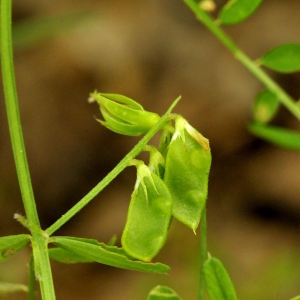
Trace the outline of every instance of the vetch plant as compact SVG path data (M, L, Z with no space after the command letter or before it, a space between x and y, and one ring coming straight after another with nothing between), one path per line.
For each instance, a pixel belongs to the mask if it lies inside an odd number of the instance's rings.
M6 292L23 291L28 292L28 299L35 299L36 280L40 286L42 300L52 300L56 299L50 262L50 258L65 264L74 263L95 262L118 268L136 271L166 274L170 267L162 263L152 262L167 241L170 224L175 218L194 232L200 227L200 265L199 294L198 299L205 299L206 294L212 300L237 300L236 293L228 273L220 260L210 255L207 250L206 205L211 158L209 141L182 116L172 112L180 97L175 100L163 116L144 109L139 103L124 95L92 92L88 101L95 102L99 105L103 120L97 120L108 129L116 133L129 136L144 135L133 148L100 182L48 228L42 230L36 207L36 202L32 187L20 120L12 51L11 0L1 0L1 65L6 108L12 146L25 214L24 216L16 214L14 218L28 230L28 234L20 234L0 237L0 261L7 260L30 243L32 250L32 256L30 260L29 285L6 283L0 283L0 288ZM269 125L281 105L285 106L296 118L300 120L300 107L261 67L285 73L300 71L300 46L296 44L281 45L269 51L260 58L255 60L250 59L230 38L222 29L222 26L236 24L248 18L261 4L262 0L231 0L222 7L217 18L213 19L204 9L212 10L215 6L214 1L206 1L183 0L194 13L199 21L205 25L260 82L266 87L256 98L253 110L253 123L248 126L254 134L280 146L295 150L300 150L300 133ZM55 235L56 231L72 218L91 201L126 168L133 166L137 168L137 178L131 197L125 226L121 239L121 248L113 242L107 244L96 240L79 237ZM170 287L160 285L152 289L148 296L148 300L180 299L179 295ZM149 152L149 163L143 161L136 157L143 151ZM160 141L158 146L150 145L151 139L159 133Z
M135 135L146 134L141 140L99 184L82 198L79 202L46 230L41 229L36 207L25 151L19 112L13 65L11 27L11 1L1 1L1 60L3 81L7 112L14 155L26 216L16 215L16 219L31 233L4 237L0 237L1 259L6 259L30 243L33 254L30 274L33 273L40 286L41 294L43 299L55 299L55 294L50 263L50 258L65 263L88 262L96 262L120 268L146 272L165 273L170 269L165 264L145 262L152 259L158 252L165 241L171 216L173 200L167 187L161 177L141 162L135 161L138 171L137 183L132 198L127 221L122 239L123 248L101 243L95 240L68 236L55 236L54 233L86 205L125 168L133 163L136 156L144 149L155 134L169 124L172 117L171 111L179 100L179 98L173 103L164 116L160 117L154 113L146 111L136 102L122 95L92 93L90 98L98 102L105 121L99 121L106 127L116 132L128 135ZM34 299L34 293L35 287L34 280L31 280L28 294L30 299ZM141 217L147 220L142 227L139 221Z
M198 227L207 196L208 179L211 162L211 157L209 141L194 128L180 115L170 114L166 129L170 135L167 140L163 134L159 148L150 147L150 168L140 161L133 161L137 168L137 180L130 204L127 220L122 238L122 246L130 255L143 260L149 261L156 255L164 243L172 216L195 231ZM122 99L122 95L114 95L98 94L96 92L91 95L98 103L103 116L106 121L101 123L112 130L127 135L133 135L133 127L137 127L137 133L141 132L139 123L148 125L157 117L152 113L141 110L143 114L139 119L138 113L135 117L135 125L129 126L126 117L128 108L118 111L113 119L107 117L107 112L112 115L114 109L110 110L110 102L115 103L116 99ZM120 121L118 128L114 127L116 119L123 119L124 115L124 124ZM136 105L134 101L130 99L131 104ZM172 127L172 119L176 123ZM125 103L129 103L128 98Z

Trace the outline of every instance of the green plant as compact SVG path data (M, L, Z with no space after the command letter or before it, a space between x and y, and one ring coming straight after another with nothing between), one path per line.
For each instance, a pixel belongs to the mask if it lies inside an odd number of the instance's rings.
M207 189L211 159L209 141L186 121L183 117L172 112L180 97L176 99L163 116L145 110L138 102L121 95L92 92L89 101L98 103L104 120L98 121L109 129L117 133L130 136L144 135L134 147L115 167L112 171L60 218L45 230L41 228L29 172L20 119L12 56L11 0L1 0L1 58L3 85L10 133L15 162L26 216L15 215L16 220L26 227L30 233L0 237L0 261L7 259L30 243L32 251L29 286L1 282L1 288L7 292L18 290L27 291L29 299L34 299L35 281L39 281L42 299L55 299L55 294L50 263L50 258L63 263L96 262L120 268L145 272L167 273L169 268L166 264L150 262L158 253L166 242L169 226L173 217L194 231L200 226L201 240L201 257L199 291L199 299L205 299L206 291L211 300L237 299L233 285L221 261L209 255L207 250L206 207ZM211 1L184 0L187 6L194 12L196 16L232 53L259 81L265 85L266 90L258 95L255 101L253 123L249 125L249 130L254 134L280 146L295 150L300 150L300 135L296 132L268 125L278 110L279 105L285 106L296 118L300 120L300 107L261 67L265 67L280 72L288 73L300 70L300 47L297 43L280 46L266 53L259 60L252 60L236 45L222 29L222 25L229 25L239 23L251 15L258 7L262 0L230 0L221 10L216 21L204 9ZM108 244L102 243L96 240L69 236L56 236L55 232L73 217L120 174L127 166L135 166L137 170L137 180L132 195L126 224L121 240L122 247L115 246L113 242ZM157 286L149 294L147 299L181 299L175 291L165 286ZM148 165L136 157L143 151L148 151L150 157ZM159 146L155 146L148 144L159 131L161 135Z

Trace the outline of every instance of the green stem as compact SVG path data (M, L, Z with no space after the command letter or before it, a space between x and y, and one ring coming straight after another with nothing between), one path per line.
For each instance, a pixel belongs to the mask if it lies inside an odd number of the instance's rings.
M203 300L204 298L206 286L205 285L204 265L205 262L208 256L207 253L207 231L206 212L206 207L205 207L202 213L201 221L200 226L200 269L199 288L198 300Z
M2 74L6 108L10 134L12 146L16 168L20 187L25 210L27 219L33 224L39 225L39 221L35 203L26 155L20 118L17 93L16 89L13 58L11 24L11 0L1 0L1 56Z
M39 232L32 232L32 248L34 261L35 277L39 282L41 291L42 299L45 300L55 300L56 298L54 288L52 275L50 261L48 251L48 244L49 236L40 230Z
M265 85L267 89L276 94L279 100L296 118L300 120L300 108L292 98L273 80L257 65L244 53L238 47L230 38L216 23L207 13L200 8L198 4L193 0L183 0L189 8L193 11L197 18L199 20L203 23L234 56L237 60L241 62L257 79Z
M172 104L165 114L159 120L147 133L132 149L102 180L71 208L64 214L54 223L50 227L46 229L47 234L50 236L68 221L81 210L94 198L113 180L119 175L138 154L144 149L147 144L159 130L163 128L165 124L169 121L171 112L181 98L179 96Z
M31 231L32 237L32 245L34 262L34 266L40 268L35 268L35 274L39 276L42 296L43 300L55 300L55 295L47 246L48 242L48 237L41 230L32 187L30 174L27 160L21 124L15 79L13 58L12 35L12 5L11 0L1 0L0 14L1 58L1 64L3 84L6 108L10 135L16 169L23 201L25 211L29 230Z

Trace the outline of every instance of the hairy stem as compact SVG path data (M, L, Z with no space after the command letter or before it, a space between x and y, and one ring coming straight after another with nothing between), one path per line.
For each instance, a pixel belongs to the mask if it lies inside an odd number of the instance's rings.
M233 54L235 58L243 64L259 81L264 84L267 89L276 94L281 104L285 106L296 118L300 120L300 108L294 100L272 79L243 52L239 48L231 39L217 24L207 13L200 8L198 4L193 0L183 0L186 4L195 14L197 19L206 26L225 47Z
M159 120L148 132L133 148L102 180L71 208L64 214L54 223L50 227L46 229L47 234L51 235L67 222L75 215L81 210L94 198L111 182L117 177L140 152L144 150L144 149L147 144L159 130L163 128L165 124L169 121L171 112L180 99L179 96L172 104L165 114Z

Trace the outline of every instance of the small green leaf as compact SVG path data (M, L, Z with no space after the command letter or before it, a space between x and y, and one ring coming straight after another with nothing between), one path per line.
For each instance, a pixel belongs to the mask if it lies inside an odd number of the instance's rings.
M167 286L163 286L159 285L152 289L148 295L147 300L179 300L181 299L178 295L174 290Z
M290 299L291 300L300 300L300 295L297 296Z
M252 134L253 134L263 139L276 145L287 149L292 150L300 151L300 134L296 131L290 130L275 126L268 126L261 124L255 123L248 125L248 128Z
M6 236L0 237L0 261L2 261L8 258L23 248L29 243L30 239L30 235L26 234L18 234L20 235L16 235Z
M11 293L22 292L28 292L28 288L26 285L22 284L15 283L5 282L0 281L0 295L13 294Z
M238 23L244 20L253 14L260 4L261 4L262 0L231 0L226 3L226 4L221 10L219 15L219 19L222 24L227 24L229 25Z
M204 268L205 280L210 300L237 300L236 293L230 278L226 270L220 260L213 258L208 258L204 264Z
M168 272L170 268L166 265L161 263L147 263L139 261L134 260L127 256L125 254L124 250L115 246L110 246L100 243L95 240L84 239L71 237L56 236L51 238L51 242L55 244L57 247L62 248L75 254L80 257L92 262L96 262L107 265L119 268L144 272L160 273L164 274Z
M172 208L172 198L168 189L163 180L158 175L154 173L142 161L137 167L137 178L136 185L132 194L125 226L121 240L124 250L133 257L146 261L150 261L158 253L165 243L167 236L171 218Z
M173 206L172 213L175 218L195 231L198 226L206 200L208 192L208 181L211 162L211 154L209 145L209 141L194 128L181 116L177 116L175 122L175 131L170 142L166 156L164 179L173 199Z
M290 73L300 71L300 44L286 44L274 48L262 56L258 61L260 63L264 66L272 70L284 73Z
M254 102L253 109L253 118L255 122L263 123L267 123L270 122L277 112L280 104L278 99L276 95L270 91L266 90L258 94Z

